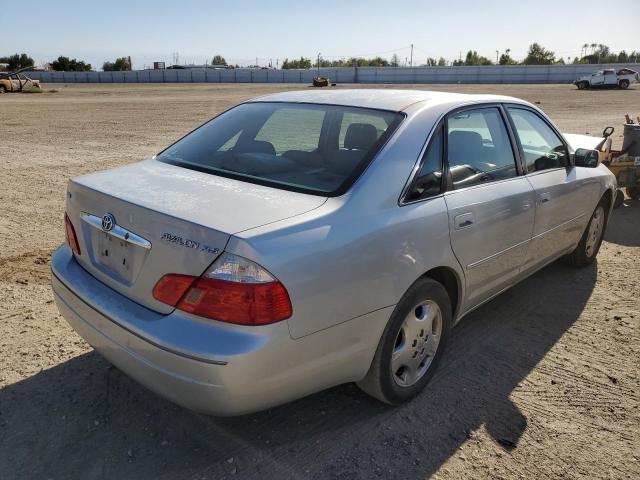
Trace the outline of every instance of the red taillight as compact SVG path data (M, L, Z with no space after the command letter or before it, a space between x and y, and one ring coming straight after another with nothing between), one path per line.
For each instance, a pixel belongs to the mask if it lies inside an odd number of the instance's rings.
M74 227L70 219L66 213L65 214L66 238L67 243L72 250L74 252L78 255L82 254L79 245Z
M224 254L214 265L211 270L201 277L196 277L174 274L164 275L154 287L153 295L156 299L186 312L224 322L247 325L264 325L287 319L292 315L292 306L287 291L283 285L258 265L245 259L229 254ZM236 281L240 278L248 278L247 274L263 281ZM226 276L235 280L212 278L212 275ZM234 269L235 262L244 268Z
M261 325L273 323L289 318L292 313L291 304L286 290L280 282L258 283L240 283L207 278L200 278L195 282L177 305L178 309L197 315L226 322L250 325Z
M175 307L177 304L193 283L198 278L196 277L176 274L164 275L159 281L158 281L153 290L153 297L161 302L168 304Z

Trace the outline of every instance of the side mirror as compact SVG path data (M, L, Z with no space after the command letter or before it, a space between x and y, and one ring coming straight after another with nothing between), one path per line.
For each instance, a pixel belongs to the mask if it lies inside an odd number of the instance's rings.
M614 127L610 126L608 126L603 130L602 135L605 139L611 135L614 131Z
M576 150L574 157L574 165L580 167L592 168L596 168L600 163L599 158L599 152L596 150L592 150L581 148Z

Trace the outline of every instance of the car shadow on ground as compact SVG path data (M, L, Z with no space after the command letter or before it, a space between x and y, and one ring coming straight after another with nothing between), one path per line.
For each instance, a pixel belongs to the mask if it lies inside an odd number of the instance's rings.
M0 390L0 478L219 478L236 474L236 478L423 478L435 473L478 428L484 428L505 452L517 447L528 421L510 398L526 381L527 376L581 314L595 286L598 270L597 261L585 269L573 269L557 261L468 316L453 331L446 358L427 390L410 403L393 409L362 394L353 384L340 386L264 412L235 418L215 418L193 413L162 399L138 385L92 351ZM606 238L615 243L639 245L640 202L629 201L612 218Z
M636 247L640 245L640 200L635 200L626 198L622 205L613 211L613 215L607 229L605 240L619 245Z

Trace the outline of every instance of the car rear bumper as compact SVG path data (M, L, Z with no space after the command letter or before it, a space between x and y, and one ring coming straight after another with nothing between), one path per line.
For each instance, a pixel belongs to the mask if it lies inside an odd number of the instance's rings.
M292 340L286 321L266 326L248 327L201 319L179 311L163 316L128 299L95 279L76 262L69 248L63 245L52 256L52 287L59 310L71 326L95 349L126 374L153 391L185 407L204 413L224 416L244 414L274 406L341 383L359 380L366 374L377 345L377 340L390 314L392 306L297 340Z

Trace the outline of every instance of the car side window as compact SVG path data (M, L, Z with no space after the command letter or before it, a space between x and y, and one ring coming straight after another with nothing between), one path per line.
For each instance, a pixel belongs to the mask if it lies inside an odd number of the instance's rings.
M440 194L442 190L443 147L444 146L443 135L443 128L440 124L432 136L428 146L422 158L420 167L405 197L405 201L409 202L428 198Z
M447 159L453 188L458 189L478 184L515 177L518 175L515 156L503 118L498 108L493 107L462 111L451 115L447 119Z
M509 110L513 123L523 151L526 164L527 172L535 172L555 168L565 167L567 164L568 153L564 144L560 138L547 123L536 114L529 110L510 107Z

